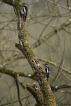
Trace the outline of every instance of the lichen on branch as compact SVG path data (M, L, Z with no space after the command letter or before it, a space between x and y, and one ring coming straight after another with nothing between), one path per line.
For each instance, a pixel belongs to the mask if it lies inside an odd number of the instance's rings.
M17 23L18 27L18 32L19 44L15 44L16 47L21 51L28 61L32 68L35 73L36 77L38 80L39 86L40 84L40 88L42 92L42 93L45 103L46 104L50 106L56 106L56 104L54 96L52 91L50 87L44 74L41 66L38 59L36 57L32 50L32 49L28 41L27 37L26 24L23 20L23 18L22 20L20 16L19 13L17 17L18 19L18 25Z

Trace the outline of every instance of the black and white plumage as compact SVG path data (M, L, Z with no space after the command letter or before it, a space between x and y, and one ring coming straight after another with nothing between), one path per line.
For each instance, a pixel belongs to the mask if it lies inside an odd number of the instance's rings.
M43 69L45 76L46 74L47 80L48 80L50 72L50 69L47 63L42 65L44 65L44 71Z
M26 21L28 10L28 8L26 4L24 2L20 11L20 14L24 21Z

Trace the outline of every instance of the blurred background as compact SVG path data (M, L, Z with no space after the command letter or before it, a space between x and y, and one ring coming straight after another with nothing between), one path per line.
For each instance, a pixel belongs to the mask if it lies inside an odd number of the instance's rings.
M71 39L71 0L22 0L22 4L24 1L28 6L28 15L26 25L27 26L28 38L30 45L31 45L36 56L40 61L41 64L44 70L44 68L43 63L48 62L50 69L50 73L49 84L53 86L56 86L66 84L71 84ZM29 73L33 73L33 72L29 64L20 51L15 47L15 43L17 43L19 42L18 38L17 23L17 18L15 14L14 9L13 7L6 4L1 1L0 2L0 67L3 66L7 68L11 69L18 72L24 72L25 74ZM0 104L8 103L14 101L18 100L17 93L17 88L14 80L11 76L0 73ZM71 88L66 88L68 89L62 89L54 93L56 100L56 101L59 106L68 105L66 106L71 106ZM20 85L20 97L22 98L27 97L27 98L22 100L23 105L26 106L34 106L35 102L36 103L34 98L31 96L30 98L26 96L30 95L30 93L26 90L27 89L23 90ZM35 81L33 80L28 78L22 77L18 77L19 81L23 82L24 86L25 85L28 83L32 84ZM19 106L19 103L17 102L9 105ZM62 28L61 25L64 25ZM69 21L69 25L68 23ZM66 27L65 25L66 23Z

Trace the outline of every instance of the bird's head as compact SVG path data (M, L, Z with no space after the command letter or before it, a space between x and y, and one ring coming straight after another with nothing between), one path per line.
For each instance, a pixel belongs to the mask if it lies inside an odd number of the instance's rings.
M23 6L27 5L25 4L27 3L23 3Z
M48 67L48 64L46 63L42 65L46 66L44 67Z

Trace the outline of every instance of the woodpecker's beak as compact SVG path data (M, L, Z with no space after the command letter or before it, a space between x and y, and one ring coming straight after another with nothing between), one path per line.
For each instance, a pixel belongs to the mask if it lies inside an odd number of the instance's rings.
M44 66L46 65L44 64L43 64Z

